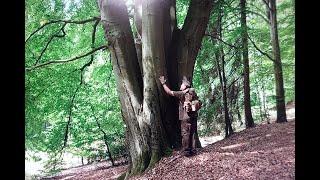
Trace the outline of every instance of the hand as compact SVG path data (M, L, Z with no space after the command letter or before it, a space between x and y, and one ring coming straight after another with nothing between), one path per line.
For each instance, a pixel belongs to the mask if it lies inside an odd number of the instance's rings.
M192 110L192 108L190 102L187 106L186 110L188 111L186 112L191 112Z
M191 103L189 102L184 102L184 109L188 112L190 112L192 110Z
M160 78L159 79L162 85L166 83L166 80L164 76L160 76Z

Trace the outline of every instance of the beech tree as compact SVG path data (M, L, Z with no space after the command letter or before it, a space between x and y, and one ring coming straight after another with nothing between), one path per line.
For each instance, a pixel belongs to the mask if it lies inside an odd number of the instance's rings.
M153 166L165 153L170 148L179 148L181 139L179 130L180 128L177 114L178 106L177 101L170 98L165 95L158 79L160 75L165 75L172 90L177 90L180 82L183 76L187 76L192 83L192 80L195 62L208 22L212 5L212 1L208 0L191 0L189 6L188 12L181 30L177 26L175 0L163 0L135 1L135 24L136 32L134 37L130 24L127 8L123 0L99 0L99 7L101 14L101 19L110 52L112 57L113 69L115 76L117 85L117 89L120 99L122 116L127 128L126 135L130 157L130 166L126 176L142 172L147 168ZM142 14L138 14L140 9L142 10ZM198 145L200 144L197 137Z
M277 114L277 118L276 122L280 123L283 122L287 122L285 104L285 96L283 78L282 65L281 61L280 48L278 34L277 16L276 1L274 0L264 0L265 4L266 4L267 14L270 24L270 32L272 47L273 57L274 67L274 71L276 91L276 102Z

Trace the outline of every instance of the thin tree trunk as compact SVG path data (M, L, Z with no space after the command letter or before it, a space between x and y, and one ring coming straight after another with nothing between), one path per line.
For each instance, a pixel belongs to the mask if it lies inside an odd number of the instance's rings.
M93 106L91 106L91 108L93 112L93 114L95 118L97 125L99 129L103 134L103 138L106 146L107 148L107 150L106 155L107 153L109 157L113 167L114 165L115 167L114 161L112 157L112 156L109 146L107 138L107 134L106 133L102 128L96 116L95 115L95 114Z
M244 125L243 124L242 119L241 121L241 116L239 104L240 89L241 84L240 79L237 83L235 93L235 99L236 111L238 118L239 123L240 121L240 126ZM240 50L238 49L237 48L236 57L237 64L236 68L242 67L243 63L241 59L241 57L242 55ZM242 74L241 76L243 77Z
M283 78L282 65L281 61L280 48L278 36L277 16L276 5L276 0L267 0L268 4L267 9L267 14L269 18L270 22L270 31L271 37L272 47L274 62L274 73L275 77L276 95L277 120L275 121L278 123L287 122L286 112L285 105L285 96Z
M223 48L219 42L218 47L218 51L216 51L216 62L218 70L219 77L221 86L222 94L223 92L223 101L225 125L225 137L229 137L233 132L232 126L230 120L229 111L227 101L227 94L226 83L227 81L225 75L225 66L224 53ZM222 9L223 8L219 7L219 11L217 23L217 30L215 30L215 31L220 39L222 39ZM221 59L222 67L220 67L219 59L220 61Z
M267 110L267 104L265 92L265 87L263 82L262 84L262 88L263 102L264 115L265 116L263 117L267 119L267 124L270 124L270 121Z
M244 72L244 82L243 86L244 90L244 100L245 118L245 122L246 128L254 127L254 123L251 110L250 95L250 80L249 76L250 72L249 65L248 46L248 36L246 18L246 0L240 0L241 18L242 39L242 52L243 56Z
M231 121L230 118L228 105L227 100L227 85L226 87L227 81L225 75L225 65L224 52L222 46L221 48L221 52L220 57L221 55L222 66L221 70L222 70L223 92L223 102L225 117L226 128L225 128L227 132L226 133L226 137L231 136L229 135L233 134L233 130L231 125Z
M241 116L240 109L238 101L237 100L236 107L237 112L239 123L240 121L240 127L243 123L241 119Z
M236 92L238 88L236 87L235 83L233 83L230 88L229 91L230 107L230 118L231 124L233 123L235 118L234 119L233 113L236 112L237 95L237 92Z
M231 136L232 128L233 127L229 128L231 125L229 115L227 103L226 100L227 102L226 92L223 80L222 71L221 73L222 69L220 67L219 59L221 58L221 54L220 57L217 52L216 57L216 63L219 76L219 78L221 86L221 90L223 93L223 107L224 111L225 127L225 137L229 137L230 134Z
M104 141L107 148L107 153L109 157L113 167L114 165L115 167L114 159L112 157L111 153L107 140L107 136L105 132L103 130L104 136Z
M256 93L259 100L259 108L260 120L263 121L264 119L264 114L262 109L263 103L263 99L261 98L261 94L258 90Z

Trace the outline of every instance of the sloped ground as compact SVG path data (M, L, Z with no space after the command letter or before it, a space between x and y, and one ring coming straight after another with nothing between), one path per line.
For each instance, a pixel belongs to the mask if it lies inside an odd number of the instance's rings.
M123 164L123 161L119 161L115 163L119 165L118 166L112 167L110 162L108 161L101 161L103 162L93 163L93 164L76 167L65 170L64 170L57 175L50 177L46 177L41 179L44 180L74 180L80 180L78 179L85 180L108 180L115 179L125 172L127 168L127 165Z
M281 124L266 124L258 125L254 128L244 130L235 134L229 138L209 145L203 149L199 150L197 155L192 157L186 157L182 156L177 152L172 156L163 158L155 167L141 176L131 179L222 179L295 179L295 143L294 134L295 121L291 120L290 122Z
M198 150L197 155L190 157L184 157L177 150L169 157L164 157L156 164L154 168L147 171L142 175L130 178L131 179L214 179L221 180L225 179L229 180L236 179L244 180L253 179L295 179L295 129L294 106L287 109L288 117L289 122L280 124L274 122L273 117L270 124L263 122L255 127L238 132L234 134L229 138L210 144L203 148ZM56 176L48 179L87 179L91 180L104 179L115 179L125 172L127 165L112 167L106 162L102 162L94 165L83 166L67 170Z

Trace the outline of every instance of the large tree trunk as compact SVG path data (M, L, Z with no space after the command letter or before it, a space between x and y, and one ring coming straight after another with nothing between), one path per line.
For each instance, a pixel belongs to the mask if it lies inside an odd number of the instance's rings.
M135 14L135 26L136 30L135 43L131 29L127 9L123 0L99 0L99 6L101 13L101 19L110 51L112 56L113 69L115 76L120 102L123 119L126 126L126 142L129 154L129 166L126 177L142 172L147 168L152 166L167 152L168 148L179 148L181 144L180 128L178 118L178 104L175 99L166 95L165 94L158 79L162 75L167 75L169 84L173 90L177 90L182 76L186 75L192 80L194 64L207 25L212 4L210 0L192 0L191 2L186 20L182 30L178 30L176 26L175 5L175 0L162 0L164 1L153 0L147 1L135 0L135 12L142 6L142 17ZM185 62L183 65L177 60Z
M164 104L163 91L161 91L161 83L157 80L160 75L166 74L165 63L165 52L163 26L163 7L161 1L154 0L150 0L143 3L142 10L142 54L143 76L143 82L144 86L143 93L144 97L143 106L144 119L149 122L149 125L151 129L151 161L148 166L151 166L160 159L164 151L167 147L167 139L163 129L161 113L165 108Z
M274 61L274 73L275 77L276 93L276 102L277 114L277 118L276 122L280 123L283 122L287 122L286 112L285 105L285 96L283 78L282 66L280 53L280 49L278 35L277 17L276 4L276 0L266 0L268 4L267 7L267 14L270 21L270 31L272 44L272 48Z
M164 72L168 79L168 83L171 88L175 90L178 89L178 84L179 80L175 70L178 65L176 61L170 61L170 56L173 52L171 46L176 41L171 39L174 38L174 32L177 31L176 8L176 0L167 0L163 1L162 8L162 12L163 24L162 22L163 30L163 39L165 56L165 60L164 62L166 69ZM178 149L181 145L180 126L180 122L178 119L178 100L174 98L166 96L162 96L161 103L162 101L162 109L164 109L162 112L163 122L169 143L171 148ZM159 91L163 92L162 90Z
M126 5L123 1L113 0L102 0L98 2L101 12L101 19L112 58L113 69L115 76L117 87L117 91L119 95L122 116L127 129L126 134L126 138L130 157L129 160L130 165L128 173L135 174L143 171L148 166L150 159L150 149L148 139L150 132L147 122L142 118L141 107L143 100L142 91L143 85L136 51L130 27Z
M178 76L181 81L182 76L187 76L192 82L194 68L196 57L200 48L201 44L202 38L205 34L205 31L209 20L210 12L212 5L212 0L191 0L189 5L189 9L185 20L184 25L179 36L177 54L176 58L179 64L178 69Z
M244 82L243 86L244 90L244 102L245 118L245 122L246 128L254 127L254 123L251 110L250 95L250 82L249 73L250 75L249 66L248 46L248 36L246 18L246 0L240 0L241 19L242 39L242 52L243 56L244 72Z

